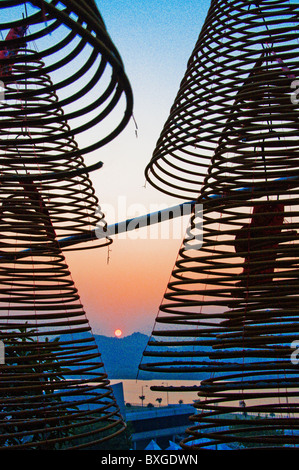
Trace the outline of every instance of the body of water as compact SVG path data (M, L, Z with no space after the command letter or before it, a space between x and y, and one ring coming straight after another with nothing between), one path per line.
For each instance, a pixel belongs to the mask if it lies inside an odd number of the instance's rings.
M142 401L139 397L144 395L143 406L147 406L149 402L156 406L159 406L157 399L162 399L160 404L161 406L169 404L178 404L180 399L185 404L191 404L198 398L196 391L192 391L176 392L172 391L168 392L162 391L152 391L151 386L182 386L187 387L197 385L195 381L185 380L146 380L124 379L115 379L110 381L112 385L121 382L123 383L124 397L126 403L141 405Z
M119 379L117 380L110 380L111 384L122 382L123 384L124 396L125 403L129 403L133 405L142 405L142 401L139 397L144 395L143 406L146 406L150 403L156 406L166 406L169 404L178 404L181 399L184 404L192 404L199 399L196 390L190 391L168 391L152 391L151 386L165 386L174 387L179 386L186 387L199 386L200 382L188 380L137 380ZM265 392L270 393L268 399L266 396L259 398L257 390L253 390L251 391L257 394L257 397L246 400L246 405L254 405L256 406L276 403L280 407L284 404L288 405L290 401L299 405L299 391L297 396L288 396L288 393L284 396L279 395L275 397L277 390L266 389L268 390L260 390L261 395ZM226 403L227 407L234 406L240 406L240 399L232 400ZM162 399L160 404L156 399ZM261 409L262 413L267 411ZM274 396L270 396L273 391ZM259 413L256 409L254 413ZM221 406L225 406L223 402ZM288 412L285 416L289 416ZM242 394L239 398L242 399Z

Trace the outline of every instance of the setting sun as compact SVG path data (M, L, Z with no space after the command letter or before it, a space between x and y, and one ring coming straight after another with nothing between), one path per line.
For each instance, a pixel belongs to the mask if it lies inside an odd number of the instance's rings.
M114 334L116 337L120 337L122 334L122 330L118 329L117 328L114 332Z

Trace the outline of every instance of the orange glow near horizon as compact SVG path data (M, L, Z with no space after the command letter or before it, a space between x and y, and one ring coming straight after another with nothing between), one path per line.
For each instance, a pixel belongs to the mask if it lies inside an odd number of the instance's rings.
M73 280L78 290L87 317L94 332L108 336L113 336L116 329L119 329L118 325L122 325L122 335L126 336L136 332L150 333L152 329L166 287L181 243L179 240L115 240L109 250L109 262L107 262L108 248L102 248L80 252L67 253L67 262L71 271Z

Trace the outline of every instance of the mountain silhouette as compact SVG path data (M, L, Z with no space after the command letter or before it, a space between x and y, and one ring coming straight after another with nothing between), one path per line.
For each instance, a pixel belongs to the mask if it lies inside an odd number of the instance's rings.
M168 373L164 372L157 373L138 370L138 367L142 359L142 355L150 338L146 335L138 332L136 332L128 336L121 338L103 336L103 335L94 334L94 337L100 351L105 368L108 375L109 379L135 379L137 378L141 380L164 379L178 379L183 380L196 379L198 380L204 378L207 374L191 373ZM150 358L146 358L148 363Z
M145 348L149 338L147 335L137 332L136 332L128 336L121 338L103 336L103 335L94 334L94 337L102 357L107 374L110 379L136 379L138 373L138 378L148 379L148 374L143 373L142 377L138 371L138 367L142 357L142 354Z

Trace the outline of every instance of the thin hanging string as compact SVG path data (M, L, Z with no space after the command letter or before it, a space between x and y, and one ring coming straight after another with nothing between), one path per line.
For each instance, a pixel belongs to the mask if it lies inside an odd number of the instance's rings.
M112 249L111 249L110 245L107 245L107 257L106 264L109 265L110 259L111 258L110 253L112 253Z
M137 139L138 137L138 127L137 122L133 113L132 114L132 118L135 125L135 135Z

